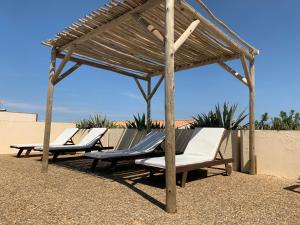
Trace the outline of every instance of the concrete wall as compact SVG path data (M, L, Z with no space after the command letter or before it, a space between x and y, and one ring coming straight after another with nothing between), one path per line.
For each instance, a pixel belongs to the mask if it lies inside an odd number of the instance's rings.
M28 113L14 112L0 111L0 121L4 121L21 122L36 122L37 120L37 114L33 113Z
M0 121L0 154L7 154L16 153L16 150L10 149L10 144L43 143L44 126L44 122L20 122L4 121ZM75 124L69 123L53 123L51 133L51 141L55 138L66 128L75 127Z
M258 174L265 174L297 179L300 177L300 131L256 131L256 150L258 166L257 168ZM11 144L34 143L42 143L43 139L44 126L44 122L22 122L0 121L0 154L14 154L17 152L9 148ZM230 157L234 158L233 169L236 171L249 172L249 164L248 131L233 131L231 132L227 131L220 147L223 154L226 158ZM109 129L102 139L103 146L113 146L117 149L122 149L130 147L136 144L145 134L145 132L139 132L133 129ZM176 130L176 151L178 155L183 152L193 132L187 128L182 130ZM71 123L52 123L51 141L55 138L66 128L76 126ZM75 135L74 140L77 144L88 131L80 131Z
M257 159L257 170L258 174L264 174L271 175L296 179L300 178L300 131L255 131L255 144ZM241 135L242 136L241 140L242 144L243 154L241 162L242 167L242 171L247 172L249 169L249 148L248 131L243 131Z

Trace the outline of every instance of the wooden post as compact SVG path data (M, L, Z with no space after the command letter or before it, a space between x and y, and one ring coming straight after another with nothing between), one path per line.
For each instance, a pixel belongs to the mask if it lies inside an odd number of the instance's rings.
M256 156L255 149L255 75L254 60L250 61L250 71L249 69L250 81L251 85L249 87L249 149L250 167L250 174L254 175L257 174Z
M45 126L44 134L43 151L42 164L42 168L41 172L45 174L48 170L49 147L50 141L50 135L51 127L52 113L53 97L54 85L52 81L52 79L55 73L55 69L57 50L54 48L52 48L51 57L50 67L50 71L48 83L47 106L46 104Z
M151 78L150 76L147 82L147 102L146 100L147 106L147 133L151 131L151 99L150 94L151 96Z
M175 156L175 133L174 124L175 120L174 115L174 0L166 0L165 3L165 39L164 37L165 43L165 128L166 135L165 146L165 168L166 190L166 206L165 210L169 213L175 213L177 209L176 204L176 179Z

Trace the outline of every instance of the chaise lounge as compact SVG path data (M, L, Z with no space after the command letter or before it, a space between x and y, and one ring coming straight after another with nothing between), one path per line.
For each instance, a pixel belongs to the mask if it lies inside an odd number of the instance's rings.
M91 170L94 172L99 160L106 161L110 161L114 165L119 161L127 160L131 160L139 158L143 158L146 156L150 156L159 145L164 141L165 137L163 131L153 131L149 133L141 140L141 141L131 148L127 149L111 151L103 152L89 152L84 155L95 160L92 162Z
M53 145L58 146L63 145L67 145L74 144L73 140L72 139L79 129L77 128L67 128L52 142L50 143L51 147ZM12 148L18 149L17 157L20 157L23 151L26 150L26 154L25 155L26 157L29 156L30 152L36 147L40 147L43 145L41 144L14 144L9 147Z
M221 128L199 128L194 131L193 135L186 148L183 154L179 155L176 155L175 159L176 173L182 173L181 186L184 187L185 185L188 173L190 171L202 168L210 167L225 164L225 170L227 175L230 175L232 171L232 167L228 164L233 162L233 158L225 159L219 149L224 133L225 129ZM155 171L165 171L165 157L152 157L154 158L137 159L135 163L144 167L150 170L150 176L152 176ZM216 158L219 153L220 158Z
M89 132L78 144L70 145L60 145L54 146L56 145L51 145L49 148L49 153L50 151L53 155L52 161L53 160L54 161L58 158L59 154L73 153L76 152L89 152L93 150L97 150L100 151L106 149L113 149L113 147L104 147L101 142L101 139L107 131L107 128L92 128ZM35 147L34 150L38 151L42 151L43 147L41 146L39 147Z

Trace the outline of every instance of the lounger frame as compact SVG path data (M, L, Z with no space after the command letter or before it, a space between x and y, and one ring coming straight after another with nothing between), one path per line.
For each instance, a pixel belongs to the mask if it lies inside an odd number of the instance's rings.
M104 147L101 141L101 139L106 132L101 136L99 138L92 147L79 149L72 149L54 150L49 150L49 152L53 154L52 161L56 161L59 155L74 152L91 152L93 150L101 151L104 150L109 150L115 148L112 146L108 146Z
M225 172L227 176L230 176L232 172L232 166L229 164L234 162L234 158L230 158L224 159L223 155L219 149L218 150L215 156L215 159L211 161L207 161L205 162L192 164L180 166L176 166L176 174L181 174L180 186L184 188L186 183L188 172L199 169L212 167L215 166L220 165L224 165L225 167ZM145 169L149 170L150 174L150 178L153 178L155 172L163 172L165 175L165 170L164 168L160 168L153 166L139 164L137 165ZM220 158L216 157L219 153Z
M115 157L111 158L106 158L102 159L94 158L91 167L91 171L94 172L95 172L97 165L99 161L107 162L111 162L111 167L115 167L116 166L118 162L123 161L130 161L138 159L141 159L147 157L158 157L163 155L163 152L151 152L149 153L144 154L140 155L124 156Z
M30 146L22 147L18 147L18 148L10 146L12 147L10 148L14 148L19 149L19 150L16 156L18 158L20 158L22 153L23 153L24 150L26 150L26 152L24 156L25 157L29 157L30 154L32 150L35 150L33 149L37 146L32 146L28 147ZM74 145L73 137L74 137L76 133L63 145Z

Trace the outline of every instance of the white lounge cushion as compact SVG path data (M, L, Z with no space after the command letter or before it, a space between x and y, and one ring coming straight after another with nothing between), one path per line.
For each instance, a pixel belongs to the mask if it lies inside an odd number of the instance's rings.
M190 165L214 160L224 133L225 129L221 128L199 128L194 131L193 135L186 148L183 154L175 156L175 166L177 167L179 166ZM138 164L155 167L160 168L165 168L165 157L152 157L154 158L139 159L135 160L135 163Z
M50 152L51 151L59 150L57 151L64 150L70 150L68 151L74 150L78 150L85 149L93 147L98 140L104 135L107 130L107 128L92 128L89 132L78 144L74 145L51 145L49 148ZM41 150L43 149L42 146L40 147L36 147L35 150Z
M129 149L118 150L114 151L106 152L93 152L85 153L85 156L92 157L90 158L102 159L120 157L124 157L140 155L146 154L151 152L155 150L157 146L163 142L165 138L164 132L160 131L153 131L148 134L137 144L133 147Z
M49 145L63 145L67 143L78 131L80 129L76 128L67 128ZM17 149L24 148L29 148L40 147L43 145L40 143L35 143L37 144L32 143L30 144L14 144L9 147L14 148L19 148Z
M203 156L193 156L187 155L181 154L183 155L176 155L175 157L176 167L190 165L204 162L209 161L208 159ZM139 159L134 162L137 164L145 165L158 168L165 169L165 157L152 157L154 158L143 159Z

